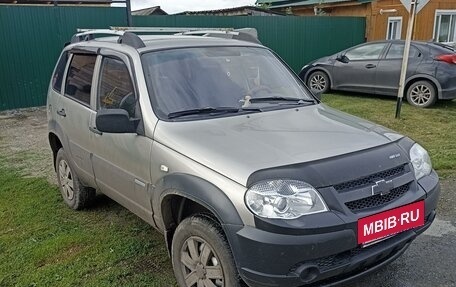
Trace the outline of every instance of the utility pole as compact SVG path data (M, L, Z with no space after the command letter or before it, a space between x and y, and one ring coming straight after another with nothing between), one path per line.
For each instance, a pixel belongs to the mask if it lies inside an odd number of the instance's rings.
M133 26L131 12L131 1L129 0L125 0L126 4L127 21L127 25L128 27L132 27Z
M404 49L404 53L403 57L401 73L400 78L398 95L397 99L396 112L395 118L398 119L400 118L401 109L405 87L405 83L409 57L412 34L415 22L415 18L417 5L417 0L411 0L411 6L408 24L408 28L406 38Z

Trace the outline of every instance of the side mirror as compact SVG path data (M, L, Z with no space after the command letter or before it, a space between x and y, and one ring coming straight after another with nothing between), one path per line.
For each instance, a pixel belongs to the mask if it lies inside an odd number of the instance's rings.
M316 98L320 101L321 101L322 96L322 92L315 92L313 93Z
M96 126L97 130L101 132L112 133L136 133L137 127L140 119L130 119L129 115L127 111L122 109L107 109L105 110L98 110L96 117Z
M344 63L349 63L349 60L347 56L340 54L342 55L338 55L336 59L338 61Z

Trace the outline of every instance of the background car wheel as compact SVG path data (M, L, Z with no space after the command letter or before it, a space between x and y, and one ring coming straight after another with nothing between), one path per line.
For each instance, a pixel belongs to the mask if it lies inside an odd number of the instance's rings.
M318 93L322 94L328 92L330 88L330 81L328 75L324 72L320 71L316 71L316 72L311 73L309 77L308 78L307 84L310 89L315 93Z
M228 243L219 224L215 220L208 216L202 215L198 215L187 218L180 223L174 234L171 248L173 269L179 286L184 287L240 287L240 281Z
M427 108L431 106L435 103L437 99L436 90L433 84L427 81L417 81L410 86L407 91L407 100L412 106L423 108Z
M56 169L59 188L65 203L72 209L79 210L89 206L94 200L96 193L95 189L88 187L83 186L80 181L77 175L69 163L68 157L66 153L62 147L58 152L56 158Z

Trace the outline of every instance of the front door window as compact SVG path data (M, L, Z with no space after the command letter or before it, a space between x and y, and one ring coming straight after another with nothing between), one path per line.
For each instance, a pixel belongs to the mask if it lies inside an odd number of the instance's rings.
M133 85L129 73L128 69L124 62L113 58L104 58L102 64L101 68L100 81L98 95L98 109L123 109L127 111L131 117L135 117L135 105L136 103Z

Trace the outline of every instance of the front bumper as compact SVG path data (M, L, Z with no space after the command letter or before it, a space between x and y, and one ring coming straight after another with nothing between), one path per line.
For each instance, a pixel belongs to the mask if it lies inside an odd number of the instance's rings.
M356 229L350 223L343 227L314 234L281 234L246 226L240 229L235 226L225 226L241 278L251 287L268 286L329 286L349 281L373 271L395 260L406 250L417 235L425 231L432 223L436 215L435 211L440 191L438 180L432 180L420 182L420 186L426 191L425 206L426 221L424 226L403 232L366 248L361 248L357 243Z

